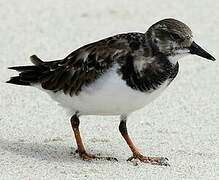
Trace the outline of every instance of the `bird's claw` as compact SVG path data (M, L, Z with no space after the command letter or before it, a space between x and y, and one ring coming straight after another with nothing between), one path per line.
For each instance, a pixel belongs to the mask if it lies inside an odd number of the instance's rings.
M142 162L149 163L154 165L169 166L170 166L168 162L168 158L162 157L147 157L140 154L134 154L133 156L127 159L127 161L132 161L133 159L137 159L141 161Z
M73 153L72 151L73 154L78 153L79 153L79 156L84 160L89 160L93 159L102 160L114 161L118 161L117 158L111 157L102 157L91 154L84 152L79 152L77 148L76 151L75 149Z
M116 161L118 161L116 158L112 157L102 157L91 154L85 153L79 153L80 157L84 160L88 160L92 159L101 160Z

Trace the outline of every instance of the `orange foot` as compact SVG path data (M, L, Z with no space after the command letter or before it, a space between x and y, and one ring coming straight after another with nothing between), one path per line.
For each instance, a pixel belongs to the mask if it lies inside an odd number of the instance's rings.
M105 160L114 161L118 161L116 158L112 157L101 157L91 154L89 154L85 152L81 153L79 153L81 158L84 160L96 159L99 160Z
M84 160L95 159L99 158L95 155L86 153L87 152L82 152L84 153L79 153L80 157Z
M78 152L78 150L76 150L75 153L79 153L79 156L84 160L89 160L93 159L102 160L117 161L118 161L116 158L112 157L102 157L91 154L84 152Z
M141 162L150 163L156 165L170 166L168 162L167 163L168 159L167 158L161 157L147 157L140 154L134 154L133 156L127 159L127 161L132 161L133 159L137 159L141 161Z

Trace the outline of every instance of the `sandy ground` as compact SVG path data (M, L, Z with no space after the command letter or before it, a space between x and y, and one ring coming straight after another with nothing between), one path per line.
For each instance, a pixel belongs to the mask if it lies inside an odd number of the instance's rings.
M219 146L218 142L219 130L219 61L211 62L195 56L186 57L180 61L180 72L177 78L161 96L149 106L131 115L128 122L129 133L143 154L153 156L164 156L169 158L171 167L162 167L141 163L125 162L131 153L118 131L119 118L95 116L91 117L82 117L81 128L82 135L88 152L98 153L101 155L117 157L119 162L99 161L93 161L89 162L80 160L77 155L70 155L71 147L76 147L72 134L68 117L64 110L49 98L47 94L33 88L15 86L3 83L13 72L8 71L5 67L15 65L23 65L29 63L28 57L34 53L45 59L55 59L64 57L73 50L87 43L118 33L132 31L146 31L151 24L166 17L174 17L187 23L193 30L196 41L200 44L217 58L219 57L218 35L219 23L219 0L203 1L198 0L188 1L165 1L161 0L147 1L125 1L113 0L109 1L87 0L62 1L58 0L21 0L0 0L0 50L1 54L0 69L0 179L84 179L201 179L206 180L219 178Z

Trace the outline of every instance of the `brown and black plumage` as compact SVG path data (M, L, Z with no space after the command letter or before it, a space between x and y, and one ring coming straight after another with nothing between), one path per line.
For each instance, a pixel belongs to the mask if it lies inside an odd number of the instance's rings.
M145 40L145 35L141 33L130 33L126 34L122 34L107 38L84 46L75 51L70 54L65 58L61 60L48 62L44 62L35 55L30 57L31 61L35 66L30 66L10 67L9 69L17 70L21 72L18 77L12 77L9 83L14 83L24 85L29 85L32 83L41 83L42 87L47 90L58 91L62 90L66 94L74 95L79 93L82 87L87 85L98 78L102 74L108 70L115 63L125 63L127 58L133 57L141 55L145 52L144 48L147 47ZM148 53L150 50L148 48Z
M212 56L195 43L193 40L192 32L188 26L178 20L172 19L164 19L151 26L146 33L129 33L116 35L84 46L74 51L65 58L60 60L50 61L42 61L36 55L31 56L32 66L21 66L9 68L20 72L18 76L13 77L7 82L12 84L33 86L45 91L55 100L61 105L70 111L73 115L71 119L71 123L76 140L80 157L84 159L101 158L87 153L83 145L79 130L79 115L120 115L120 121L119 130L132 151L133 156L127 160L138 159L143 162L149 162L153 164L168 165L166 158L160 157L148 157L141 154L132 142L128 134L126 126L126 122L128 115L137 110L142 108L156 98L172 81L177 75L179 68L178 60L183 56L190 54L195 54L211 60L216 60Z

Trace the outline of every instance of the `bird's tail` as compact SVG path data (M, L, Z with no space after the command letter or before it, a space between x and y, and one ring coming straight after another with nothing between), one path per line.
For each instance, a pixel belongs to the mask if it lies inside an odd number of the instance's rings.
M18 76L11 77L6 83L9 83L19 85L24 85L28 86L34 83L36 83L40 81L40 79L42 79L43 74L49 70L48 64L47 63L49 62L44 62L35 55L34 55L30 57L31 62L35 65L25 66L21 66L9 67L8 69L16 70L16 71L20 72Z

